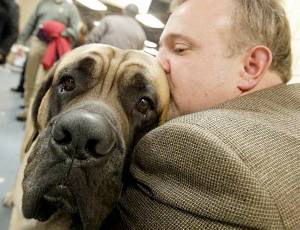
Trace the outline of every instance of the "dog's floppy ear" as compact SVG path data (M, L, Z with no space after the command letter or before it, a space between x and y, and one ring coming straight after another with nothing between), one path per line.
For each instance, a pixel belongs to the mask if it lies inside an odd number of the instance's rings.
M28 119L26 123L26 130L25 139L23 143L24 147L24 151L22 152L26 153L30 148L32 144L38 135L38 133L40 129L40 127L38 123L38 114L40 107L41 104L44 97L48 91L52 84L53 79L55 70L55 65L50 71L47 76L46 80L42 83L37 93L31 106L31 111L30 109Z
M180 116L179 110L177 108L172 98L170 98L170 102L168 108L167 106L167 110L165 114L166 121L168 121L179 116Z
M159 77L159 83L160 84L156 83L157 92L158 92L161 110L161 113L159 119L159 125L161 125L165 123L165 122L169 120L169 105L171 101L170 95L170 91L167 80L165 77L161 77L160 79Z
M159 125L161 125L165 123L167 120L168 122L168 107L167 105L165 109L164 107L163 110L159 119Z
M32 112L31 117L33 124L34 128L38 131L41 128L38 122L38 116L40 107L42 103L44 97L50 88L51 87L54 76L55 68L52 68L48 75L46 80L43 82L38 91L34 99L31 112Z

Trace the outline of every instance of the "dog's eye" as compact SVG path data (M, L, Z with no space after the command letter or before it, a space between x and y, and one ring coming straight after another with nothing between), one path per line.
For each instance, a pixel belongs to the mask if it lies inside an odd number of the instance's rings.
M59 83L59 90L61 93L65 91L69 91L67 92L74 90L76 86L75 83L75 81L73 77L69 75L66 75L62 77Z
M149 98L143 97L137 102L136 107L136 108L140 113L145 114L146 114L149 109L152 109L153 105L152 101Z

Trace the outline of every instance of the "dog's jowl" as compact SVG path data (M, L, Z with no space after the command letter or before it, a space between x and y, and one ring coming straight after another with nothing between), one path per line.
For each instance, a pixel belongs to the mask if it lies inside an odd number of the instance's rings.
M161 68L152 57L138 51L124 51L108 46L94 44L78 48L66 55L51 71L46 81L37 94L32 111L32 118L35 131L28 146L28 158L24 173L23 186L22 210L25 217L37 219L41 224L45 223L49 225L64 222L78 229L97 229L112 210L121 192L124 173L127 169L125 164L134 145L144 134L165 120L169 101L169 91L166 78Z

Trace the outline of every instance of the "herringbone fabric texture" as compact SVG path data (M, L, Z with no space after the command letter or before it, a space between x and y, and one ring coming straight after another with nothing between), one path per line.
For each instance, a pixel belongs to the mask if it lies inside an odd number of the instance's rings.
M134 180L129 186L122 198L118 208L122 221L121 228L128 229L267 229L281 229L300 230L300 84L288 85L282 85L260 91L239 98L209 110L177 118L154 130L145 136L136 147L131 170Z

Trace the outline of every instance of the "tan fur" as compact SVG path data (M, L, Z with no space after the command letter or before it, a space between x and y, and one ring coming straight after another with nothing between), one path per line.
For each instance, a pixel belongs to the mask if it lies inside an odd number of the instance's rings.
M99 85L82 96L79 100L84 100L91 97L97 97L100 91L103 99L103 94L107 94L115 80L127 71L132 71L139 70L142 66L147 72L145 75L148 81L153 83L159 96L160 106L163 112L160 118L160 124L167 120L169 100L169 88L163 71L153 58L144 53L136 51L124 51L113 47L93 44L87 46L81 47L73 51L65 56L56 67L53 81L57 81L58 73L65 67L77 62L85 57L93 57L97 63L97 68L93 74L94 79L101 76L103 80L99 81ZM68 229L68 218L53 217L44 224L35 220L29 220L24 218L21 208L22 202L22 182L27 160L31 153L32 146L35 146L32 142L32 136L36 131L33 126L30 115L26 125L25 137L23 141L21 157L22 162L19 170L15 189L13 193L14 206L10 223L10 230L32 230L36 229L41 230L54 229L58 230ZM42 99L38 114L38 122L40 129L45 128L48 122L46 116L50 104L49 89ZM120 128L124 131L126 137L127 130L125 115L121 110L119 103L112 98L117 88L112 88L113 92L110 92L106 99L110 104L114 104L118 119L122 119L125 126ZM78 102L75 100L65 107L69 107ZM31 147L27 153L24 152L27 145ZM107 75L114 76L113 78L102 77Z

